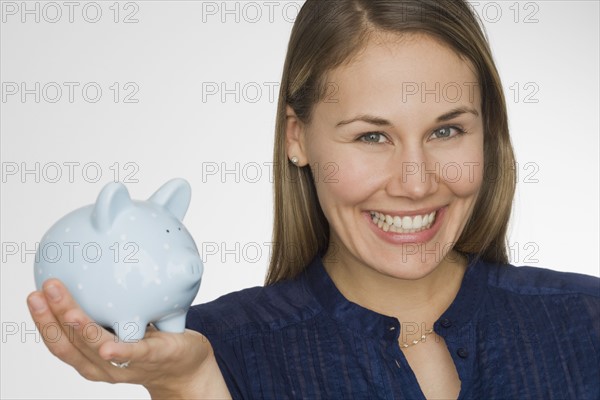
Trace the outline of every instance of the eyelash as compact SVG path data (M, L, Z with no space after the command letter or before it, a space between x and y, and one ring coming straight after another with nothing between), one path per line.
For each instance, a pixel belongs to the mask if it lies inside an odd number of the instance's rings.
M366 137L370 135L376 135L385 136L385 134L381 132L369 132L359 136L358 140L367 144L370 145L382 144L383 143L369 141L365 140Z
M456 135L449 137L442 137L437 139L445 141L453 139L461 136L467 133L465 129L460 126L454 125L450 125L446 126L443 126L435 130L431 133L432 135L437 132L444 129L453 129L457 131ZM375 132L368 132L360 136L358 139L363 142L370 145L381 144L383 143L366 141L364 138L370 135L376 134L380 135L385 136L385 133L379 132L373 131Z
M435 130L432 134L439 131L443 129L455 129L457 132L457 134L451 137L439 138L441 140L449 140L463 135L468 132L463 128L460 126L454 125L450 125L448 126L444 126L439 128Z

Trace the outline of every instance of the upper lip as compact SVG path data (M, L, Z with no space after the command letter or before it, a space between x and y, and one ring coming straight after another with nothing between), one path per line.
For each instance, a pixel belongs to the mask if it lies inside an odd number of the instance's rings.
M369 212L373 211L392 216L410 216L430 214L431 212L439 210L447 206L443 206L431 207L418 210L409 211L387 210L383 210L377 209L369 210Z

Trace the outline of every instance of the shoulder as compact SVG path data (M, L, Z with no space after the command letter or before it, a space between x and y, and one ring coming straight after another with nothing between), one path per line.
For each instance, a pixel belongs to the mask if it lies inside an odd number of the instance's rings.
M462 306L476 313L478 323L487 335L496 335L495 339L485 338L493 343L498 337L517 342L525 340L536 345L538 349L556 348L562 346L575 346L571 340L582 331L586 336L577 343L578 352L596 354L600 351L600 279L596 277L577 273L559 271L538 267L491 263L479 261L469 273L478 279L469 279L470 284L465 289L465 296L470 302L463 302Z
M560 336L571 337L571 333L561 331L566 325L571 330L585 330L593 340L592 348L598 349L600 342L600 279L596 277L577 273L558 271L540 267L524 266L516 266L509 264L491 264L483 263L477 266L487 270L487 274L481 277L486 280L480 311L480 316L491 323L503 321L506 327L515 326L516 321L521 321L520 325L527 326L526 330L546 331L539 334L542 341L542 336L560 332Z
M517 266L510 264L490 264L484 263L488 269L488 286L512 292L516 294L531 295L564 295L575 294L589 296L593 298L600 299L600 278L588 275L577 273L559 271L541 267L525 266Z
M311 293L302 276L297 279L279 282L272 285L261 287L254 287L227 294L213 301L191 307L187 317L187 327L200 332L209 337L217 335L222 339L280 329L312 318L322 310Z

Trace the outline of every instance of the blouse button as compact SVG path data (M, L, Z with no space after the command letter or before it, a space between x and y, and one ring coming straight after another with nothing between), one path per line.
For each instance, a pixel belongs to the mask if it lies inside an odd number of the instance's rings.
M448 328L452 326L452 322L449 319L445 318L440 321L441 326L445 328Z
M464 359L468 357L469 353L468 353L467 349L460 347L462 348L457 349L457 355L462 358Z

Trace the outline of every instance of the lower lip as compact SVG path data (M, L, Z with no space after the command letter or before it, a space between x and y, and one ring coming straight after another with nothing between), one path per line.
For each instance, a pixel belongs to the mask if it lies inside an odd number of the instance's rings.
M390 232L392 231L385 232L374 223L369 212L365 212L365 216L368 220L370 227L377 236L383 240L392 244L423 243L430 241L436 234L439 230L444 219L447 208L446 206L436 211L436 218L433 225L428 229L413 233L404 233Z

